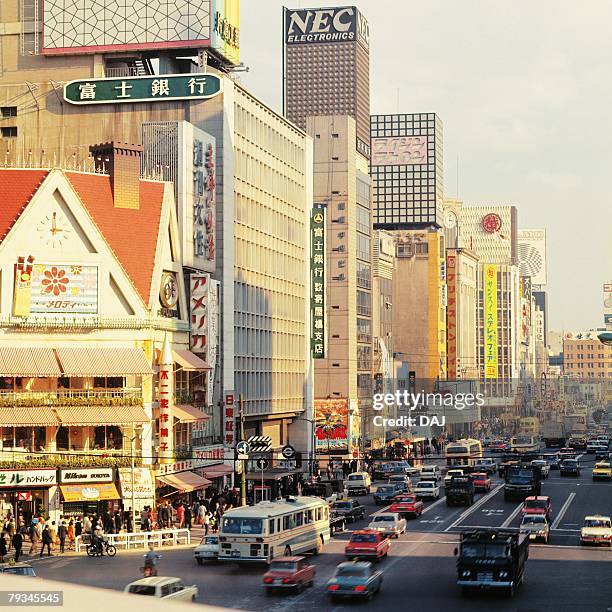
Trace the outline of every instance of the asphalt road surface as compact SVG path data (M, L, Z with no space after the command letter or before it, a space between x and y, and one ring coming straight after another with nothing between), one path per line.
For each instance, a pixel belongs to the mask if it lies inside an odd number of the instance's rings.
M563 611L605 612L612 608L612 548L580 548L578 537L584 515L599 513L612 515L612 483L591 481L592 456L586 455L581 460L583 468L581 477L562 477L554 470L543 483L542 494L551 496L553 505L552 530L549 545L531 543L524 584L512 600L494 592L463 599L456 584L455 558L453 552L461 529L478 526L519 526L519 501L505 502L500 480L494 479L491 492L477 496L475 505L468 507L446 507L443 490L440 500L426 503L426 510L419 519L409 520L407 533L392 542L389 557L378 565L384 575L382 591L370 602L331 604L325 593L325 585L338 563L344 561L343 551L351 530L365 527L370 518L349 525L348 531L333 538L320 556L311 558L317 569L315 585L301 594L266 597L261 586L262 568L216 563L197 566L190 548L164 550L159 570L160 575L178 576L187 584L196 584L200 590L199 602L251 611L300 612L316 609L341 610L354 608L374 610L468 611L495 610L526 612ZM53 557L36 563L37 570L41 577L120 590L129 582L139 578L143 554L120 551L115 559L78 556ZM384 509L374 505L370 495L359 498L370 514Z

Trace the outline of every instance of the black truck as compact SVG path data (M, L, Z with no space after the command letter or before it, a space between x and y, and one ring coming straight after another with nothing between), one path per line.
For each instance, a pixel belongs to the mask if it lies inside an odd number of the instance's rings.
M468 475L464 476L453 476L449 484L445 487L446 503L448 507L459 504L469 506L473 505L475 490L473 479Z
M470 595L471 591L495 589L506 592L511 598L523 581L525 564L529 554L529 543L528 534L521 534L515 530L495 529L487 529L483 528L462 532L460 538L460 548L455 550L455 555L458 555L457 563L458 583L464 596Z
M536 465L532 465L529 463L518 463L507 468L505 473L504 500L507 501L514 499L524 500L527 497L541 495L541 473L540 468Z

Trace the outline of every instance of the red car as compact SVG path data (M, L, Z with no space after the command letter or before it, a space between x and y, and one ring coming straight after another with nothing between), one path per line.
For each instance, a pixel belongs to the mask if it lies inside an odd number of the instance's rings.
M546 496L530 496L525 499L521 512L523 516L533 514L542 514L550 521L552 513L552 505L550 497Z
M471 475L474 485L476 491L490 491L491 487L491 480L487 473L482 473L478 472Z
M315 566L310 564L309 560L302 556L288 557L275 557L271 562L268 570L263 576L263 582L262 586L266 589L266 593L269 594L274 590L292 590L297 592L301 592L307 587L312 587L316 571Z
M385 537L380 532L373 530L367 529L353 532L350 540L345 547L345 556L350 560L357 560L362 559L378 561L387 555L391 545L390 539Z
M424 505L422 501L417 499L414 495L404 495L406 494L396 496L388 511L400 514L401 516L410 515L416 518L421 515L424 509Z

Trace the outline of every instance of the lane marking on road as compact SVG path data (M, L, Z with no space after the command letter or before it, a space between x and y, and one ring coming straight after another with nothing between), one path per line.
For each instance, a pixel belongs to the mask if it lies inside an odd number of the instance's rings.
M501 528L505 528L509 527L510 524L519 513L521 510L523 506L523 504L519 504L514 510L501 525Z
M558 528L554 528L556 529L552 529L552 531L564 532L579 533L582 531L579 529L572 529Z
M492 498L495 494L501 490L504 485L500 484L488 494L484 496L477 502L464 511L451 525L443 531L449 531L460 523L468 516L474 512L482 505Z
M444 496L439 499L433 503L429 505L423 510L422 514L424 514L428 512L433 508L445 501L446 497Z
M571 492L559 512L557 516L553 522L551 526L552 529L556 529L563 518L573 500L576 495L576 492Z

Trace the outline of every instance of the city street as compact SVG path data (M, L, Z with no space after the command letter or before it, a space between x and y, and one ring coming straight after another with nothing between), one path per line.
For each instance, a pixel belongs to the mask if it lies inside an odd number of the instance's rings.
M609 514L612 507L612 485L607 482L591 482L592 457L586 456L581 459L583 468L580 478L561 477L554 471L543 483L542 494L551 496L553 505L552 532L549 545L531 544L524 585L512 600L493 593L462 599L456 580L453 550L457 544L457 533L466 527L487 526L518 527L520 502L504 502L500 479L494 479L491 492L478 496L472 508L447 507L443 496L436 502L427 502L425 511L419 519L409 521L407 533L393 541L389 557L378 566L385 573L382 592L365 605L374 610L405 607L408 596L411 608L434 610L490 610L493 602L498 610L568 610L603 611L612 606L610 578L612 571L612 549L580 548L578 538L584 515L600 512ZM248 610L306 610L329 605L323 586L343 557L344 546L350 535L349 531L334 538L319 557L312 557L318 571L314 587L299 595L267 597L261 587L262 568L212 563L201 567L196 565L190 549L164 550L159 574L178 576L187 584L197 584L201 594L199 602ZM120 551L115 559L90 559L83 556L70 556L37 562L37 571L44 577L120 590L126 583L139 577L142 553L128 553ZM371 496L358 498L367 506L369 514L385 510L374 506ZM349 525L349 530L366 527L370 518ZM356 604L344 603L332 609L343 609Z

